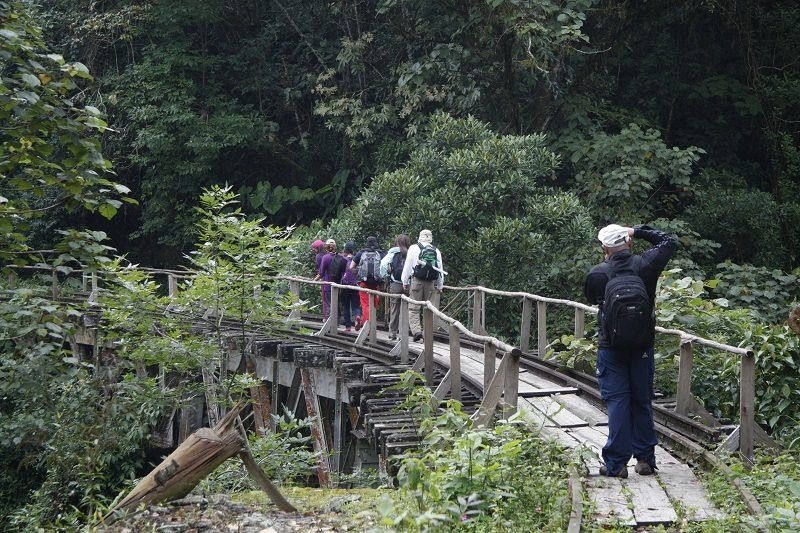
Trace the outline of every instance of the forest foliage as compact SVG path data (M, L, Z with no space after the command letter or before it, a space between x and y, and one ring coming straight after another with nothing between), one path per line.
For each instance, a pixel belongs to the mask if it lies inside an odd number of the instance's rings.
M106 157L114 162L119 182L132 190L140 205L124 207L124 218L105 228L115 246L152 265L172 265L191 247L194 198L222 175L244 197L244 209L279 225L333 215L341 205L351 202L373 178L403 165L428 114L438 111L462 118L471 115L502 135L547 135L547 142L560 157L552 183L590 199L595 220L677 218L688 222L701 238L718 242L712 260L730 259L788 271L798 266L800 215L798 116L800 80L796 58L800 9L794 1L620 2L604 0L472 0L456 4L415 0L343 1L283 0L117 1L59 0L47 3L30 0L50 45L64 55L80 61L97 77L95 86L76 95L76 104L88 104L108 114L113 130L103 136Z
M658 293L661 322L726 342L753 345L757 353L759 421L789 446L797 446L799 339L785 324L786 312L800 295L800 153L798 48L800 8L791 1L619 2L596 0L472 0L456 4L403 0L315 2L311 0L31 1L0 3L0 174L0 259L4 265L46 262L63 276L80 264L107 279L100 301L107 340L118 343L112 359L99 348L87 359L74 354L66 343L84 309L54 306L42 291L44 280L27 275L0 305L0 515L5 525L70 527L96 518L148 462L141 447L162 415L198 395L200 384L179 379L168 386L153 370L166 363L177 374L210 367L218 370L205 388L223 404L253 383L227 375L223 337L194 332L186 315L219 316L220 309L243 330L247 319L269 324L296 303L270 276L295 268L299 240L285 227L302 222L301 236L361 241L372 233L387 245L396 234L431 229L444 254L449 284L481 284L575 298L587 267L599 259L593 236L598 224L647 222L678 235L682 246ZM433 438L452 439L456 446L441 454L426 449L407 466L402 483L431 519L479 509L484 499L501 500L506 481L524 489L525 480L494 478L479 500L459 500L458 491L430 491L431 484L465 481L457 459L495 444L508 452L504 468L523 460L544 484L561 473L532 465L531 457L555 452L538 442L522 445L513 426L474 436L456 411L450 419L429 420ZM736 417L737 359L701 350L696 360L695 393L719 416ZM154 266L187 265L196 274L170 299L161 284L129 266L138 262ZM661 343L658 352L660 389L673 388L677 346ZM556 345L571 365L591 362L591 347L566 336ZM564 519L560 501L542 501L544 527ZM290 442L254 441L266 454L292 454ZM517 311L489 302L500 318ZM510 338L517 333L497 326L491 331Z

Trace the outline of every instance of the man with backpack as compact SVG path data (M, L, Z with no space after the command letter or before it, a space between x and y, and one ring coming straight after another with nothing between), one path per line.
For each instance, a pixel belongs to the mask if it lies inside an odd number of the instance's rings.
M677 240L672 236L644 225L629 228L613 224L601 229L598 235L606 260L592 268L585 281L584 293L588 301L599 305L598 328L598 352L596 370L602 398L608 409L608 439L602 451L604 465L600 469L600 475L627 478L627 464L632 455L638 460L634 471L640 475L652 475L656 467L654 449L657 443L652 410L653 381L655 368L653 346L655 331L655 295L658 278L677 249ZM654 246L640 255L632 255L633 238L646 240Z
M382 251L378 248L378 242L376 237L371 236L366 238L366 247L357 253L353 258L350 264L350 270L356 274L359 286L374 290L379 290L383 279L380 273L380 263L383 255ZM359 296L361 305L361 318L360 323L356 325L356 329L370 320L369 309L369 294L364 292L359 292ZM379 302L379 296L373 296L375 309L377 309Z
M314 280L320 280L333 282L339 284L347 266L347 260L336 252L336 243L334 239L328 239L325 243L325 256L321 259L318 273ZM326 320L330 314L331 289L330 285L323 285L323 319Z
M418 243L409 247L401 278L405 290L412 299L419 301L430 301L438 307L440 294L443 286L445 272L443 266L441 252L432 244L433 238L430 230L424 229L419 234ZM409 305L409 326L416 342L422 339L422 330L419 305Z

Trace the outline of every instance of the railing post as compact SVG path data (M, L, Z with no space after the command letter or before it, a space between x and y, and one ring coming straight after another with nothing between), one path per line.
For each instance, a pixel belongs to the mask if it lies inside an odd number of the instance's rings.
M85 292L84 293L88 292L89 282L89 273L83 271L82 276L82 292Z
M575 315L574 338L575 340L582 339L585 334L585 310L577 307L575 309Z
M98 277L96 272L91 272L91 291L88 300L88 302L92 303L97 301L98 291Z
M495 374L496 366L496 346L488 341L484 343L484 378L483 382L484 386L484 396L486 395L487 389Z
M523 352L527 352L529 350L531 318L532 310L532 304L530 299L526 297L523 297L523 302L520 335L520 347Z
M753 447L755 422L754 417L755 389L755 358L753 354L743 354L741 358L740 389L740 419L739 448L742 455L746 458L745 464L749 469L749 464L753 459Z
M473 294L473 321L472 330L474 334L482 335L486 332L484 328L485 323L483 313L483 301L484 295L480 289L474 289Z
M17 277L16 272L12 271L9 271L8 278L8 286L10 290L12 290L16 288L17 282Z
M331 320L331 327L328 333L331 335L336 336L338 332L339 301L339 287L331 286L330 300L329 304L329 316Z
M409 353L408 349L409 345L409 303L403 298L401 298L400 305L399 327L400 331L400 363L406 365L409 361Z
M301 298L300 297L300 282L296 280L290 280L289 285L290 293L297 299Z
M376 314L377 312L375 304L375 299L374 295L368 293L369 321L369 339L373 344L377 343L377 318Z
M57 300L59 296L59 283L57 270L53 269L51 274L52 278L52 299Z
M451 386L451 398L457 401L461 402L461 373L460 364L461 360L460 351L460 331L456 326L451 324L449 327L449 335Z
M289 280L289 292L293 295L295 300L300 300L300 285L299 281L295 280ZM293 309L290 313L289 318L295 318L299 317L299 309Z
M543 359L546 355L547 339L546 327L547 327L546 315L547 303L542 301L537 301L537 346L538 356Z
M434 361L433 352L433 337L434 329L433 327L434 317L433 313L427 305L423 309L423 324L424 346L423 350L424 356L424 368L426 385L433 388L434 382L434 370L433 365Z
M178 288L177 277L173 274L169 273L168 276L168 296L171 298L177 298Z
M516 413L518 404L519 374L520 359L521 355L521 350L515 349L508 353L503 357L510 357L506 370L506 374L504 382L504 418L507 418Z
M688 415L691 403L691 378L693 363L693 348L691 340L682 340L680 346L680 356L676 394L676 405L675 409L676 413L683 415Z

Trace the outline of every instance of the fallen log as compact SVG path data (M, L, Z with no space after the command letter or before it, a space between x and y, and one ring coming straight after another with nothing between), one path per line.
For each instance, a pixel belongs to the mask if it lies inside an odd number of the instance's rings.
M194 432L171 454L138 483L136 487L107 514L106 519L122 511L134 509L143 504L150 504L184 497L203 479L226 460L235 455L241 456L249 473L264 490L281 511L296 512L296 510L269 481L248 452L242 435L236 425L241 407L237 405L213 428L201 428Z

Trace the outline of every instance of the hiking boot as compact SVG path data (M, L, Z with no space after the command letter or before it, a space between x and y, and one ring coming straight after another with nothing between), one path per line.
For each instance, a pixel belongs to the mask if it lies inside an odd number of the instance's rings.
M418 332L414 334L413 338L414 342L418 342L423 339L423 334L422 332Z
M609 474L607 467L604 464L599 470L600 475L610 477L627 478L628 476L627 466L623 466L620 471L613 475Z
M391 340L395 340L397 339L397 335L393 333L392 332L389 336L390 341Z
M654 475L655 466L650 464L646 461L638 459L635 468L635 472L640 475L645 476Z

